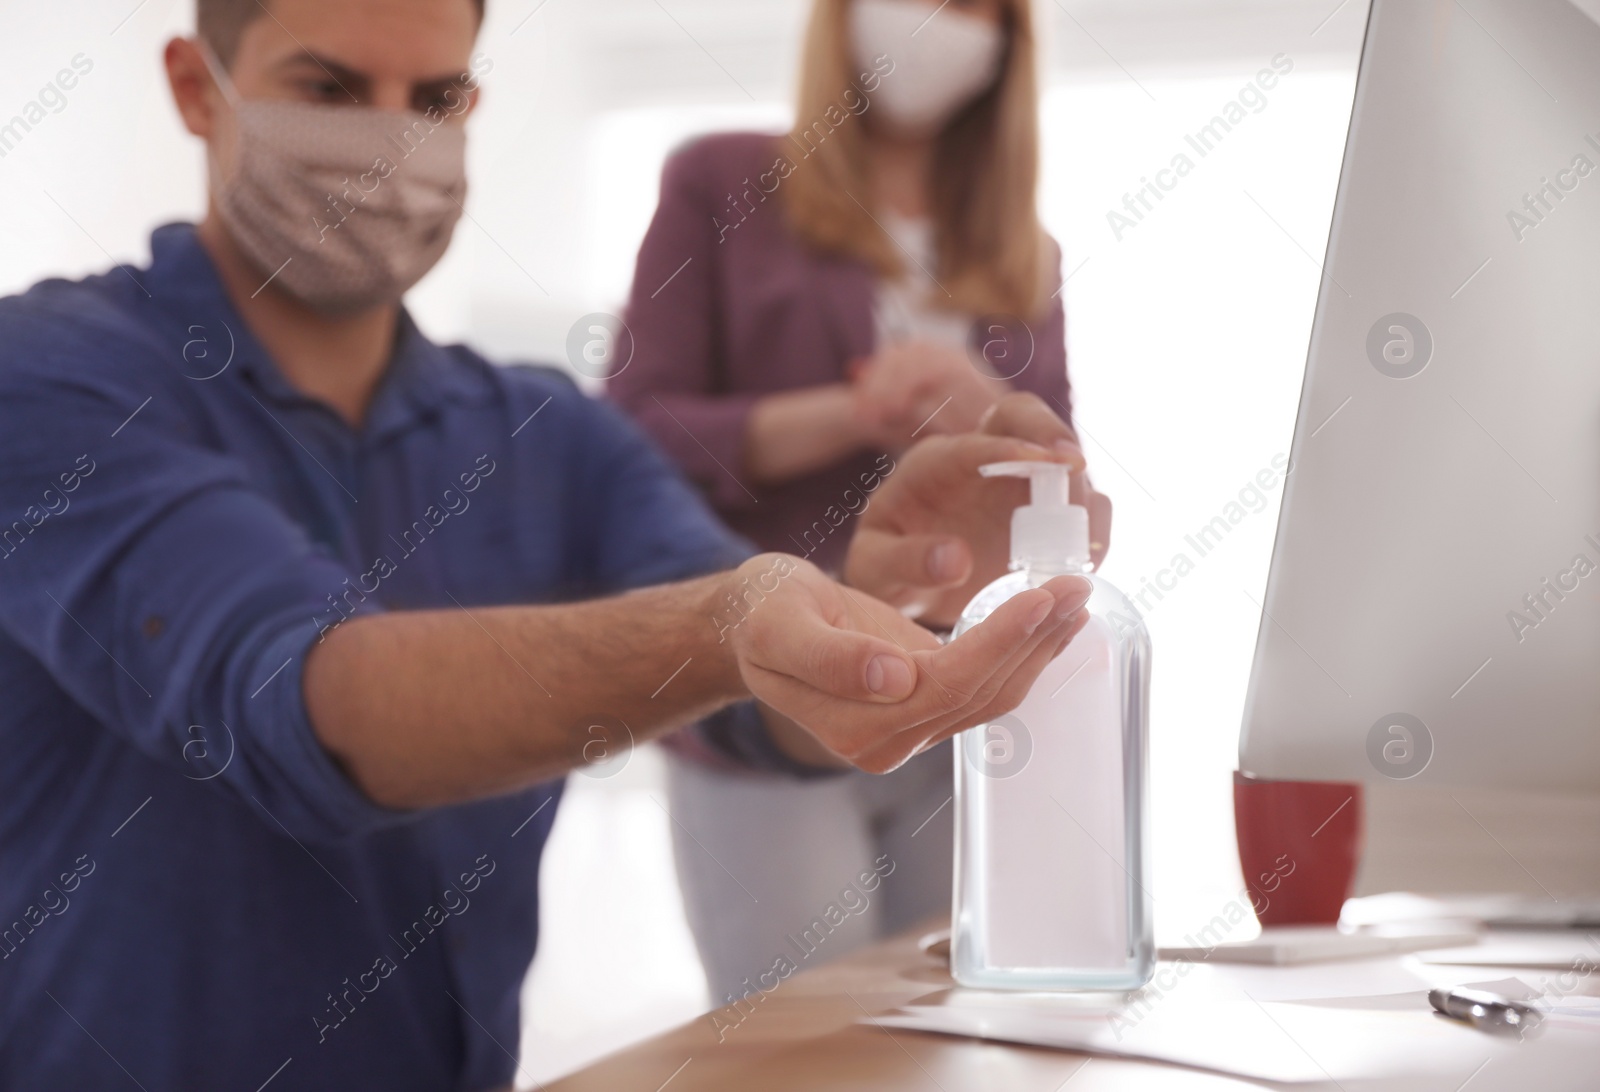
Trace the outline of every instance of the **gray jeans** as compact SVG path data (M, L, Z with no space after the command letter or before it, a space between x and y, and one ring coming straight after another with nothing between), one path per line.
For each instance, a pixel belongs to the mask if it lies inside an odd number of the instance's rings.
M791 971L822 963L937 914L947 914L951 905L953 820L951 746L946 742L883 777L854 771L832 779L797 781L722 772L668 752L668 786L676 863L689 924L703 963L714 1005L722 1006L756 989L764 973L769 984L788 973L770 974L787 959Z

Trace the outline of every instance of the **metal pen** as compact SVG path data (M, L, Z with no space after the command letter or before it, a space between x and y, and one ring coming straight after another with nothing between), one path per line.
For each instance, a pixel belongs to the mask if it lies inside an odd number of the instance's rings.
M1488 991L1459 987L1455 988L1436 988L1429 992L1429 999L1434 1008L1443 1015L1469 1023L1475 1027L1489 1031L1521 1031L1536 1025L1542 1017L1539 1011L1530 1004Z

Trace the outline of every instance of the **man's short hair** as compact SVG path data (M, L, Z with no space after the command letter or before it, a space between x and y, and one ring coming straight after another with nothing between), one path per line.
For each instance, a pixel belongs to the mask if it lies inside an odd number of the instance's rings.
M197 8L196 24L198 36L208 43L226 69L231 67L243 32L250 23L267 13L266 4L271 0L196 0ZM483 18L486 0L473 0L480 24Z

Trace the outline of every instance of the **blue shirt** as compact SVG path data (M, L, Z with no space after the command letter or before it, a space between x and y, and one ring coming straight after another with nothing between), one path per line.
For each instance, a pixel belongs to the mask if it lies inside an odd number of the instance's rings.
M411 814L383 809L365 797L317 743L301 696L302 663L322 631L355 612L561 601L684 577L739 562L749 549L719 526L698 497L625 420L550 369L492 366L466 348L434 346L402 314L395 356L359 429L290 387L231 305L191 225L170 225L155 232L149 269L121 268L78 282L46 281L0 305L0 1088L64 1088L255 1089L281 1069L281 1088L481 1089L510 1083L518 1040L518 989L535 947L538 865L562 789L559 781L484 802Z

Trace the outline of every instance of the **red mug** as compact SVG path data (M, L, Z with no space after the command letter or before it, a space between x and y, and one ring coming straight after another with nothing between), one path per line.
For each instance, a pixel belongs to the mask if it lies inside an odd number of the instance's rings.
M1359 783L1262 780L1234 772L1234 805L1239 855L1247 889L1261 925L1334 925L1351 890L1360 858L1363 830L1363 792Z

